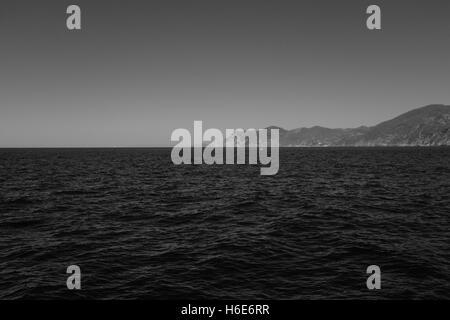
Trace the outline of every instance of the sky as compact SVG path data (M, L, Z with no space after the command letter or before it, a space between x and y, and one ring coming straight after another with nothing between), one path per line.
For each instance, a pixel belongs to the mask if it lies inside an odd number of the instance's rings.
M417 1L313 0L308 1L260 0L176 0L128 1L3 0L0 6L0 147L56 147L169 146L172 131L177 128L192 129L194 120L203 120L205 128L262 128L275 125L288 129L318 125L334 128L373 125L415 108L430 104L450 104L450 1L426 0ZM70 31L66 29L66 8L71 4L80 5L82 12L82 30ZM372 4L380 5L382 12L382 30L369 31L366 27L366 8Z

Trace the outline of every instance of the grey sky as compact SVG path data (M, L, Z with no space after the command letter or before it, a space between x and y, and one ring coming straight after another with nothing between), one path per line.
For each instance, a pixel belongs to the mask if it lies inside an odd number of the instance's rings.
M205 127L225 128L279 126L289 129L305 126L350 127L375 124L417 107L435 103L450 104L450 1L316 1L182 0L144 1L20 1L5 0L0 7L0 147L79 146L168 146L172 130L180 127L191 128L194 120L203 120ZM77 3L82 9L82 31L70 32L65 28L66 6ZM368 31L365 26L365 8L371 4L378 4L382 10L382 31Z

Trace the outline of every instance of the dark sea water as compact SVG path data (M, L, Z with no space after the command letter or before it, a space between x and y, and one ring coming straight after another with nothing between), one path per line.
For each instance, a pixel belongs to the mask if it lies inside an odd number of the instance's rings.
M177 298L292 299L371 299L388 298L423 299L450 298L450 148L354 148L286 149L280 151L280 172L275 176L261 176L258 166L238 165L172 165L169 149L58 149L0 150L0 299L26 298L123 298L173 299ZM66 287L66 268L73 264L80 266L82 273L82 291L69 291ZM381 290L368 290L366 286L366 267L373 264L381 267Z

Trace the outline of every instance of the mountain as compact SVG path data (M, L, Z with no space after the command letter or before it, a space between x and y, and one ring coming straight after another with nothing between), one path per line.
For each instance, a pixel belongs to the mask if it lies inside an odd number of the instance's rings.
M280 146L298 146L302 147L325 146L444 146L450 146L450 105L429 105L424 107L412 110L395 118L381 123L375 126L369 127L362 126L357 128L345 129L333 129L317 126L309 128L300 128L291 130L287 130L277 127L268 127L271 128L280 128Z

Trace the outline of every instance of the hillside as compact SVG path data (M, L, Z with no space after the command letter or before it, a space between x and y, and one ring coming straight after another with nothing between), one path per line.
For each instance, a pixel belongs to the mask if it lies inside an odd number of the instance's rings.
M333 129L317 126L309 128L301 128L290 130L280 129L280 146L304 146L308 147L315 146L435 146L450 145L450 105L430 105L421 108L415 109L390 120L381 123L372 127L361 127L349 129Z

